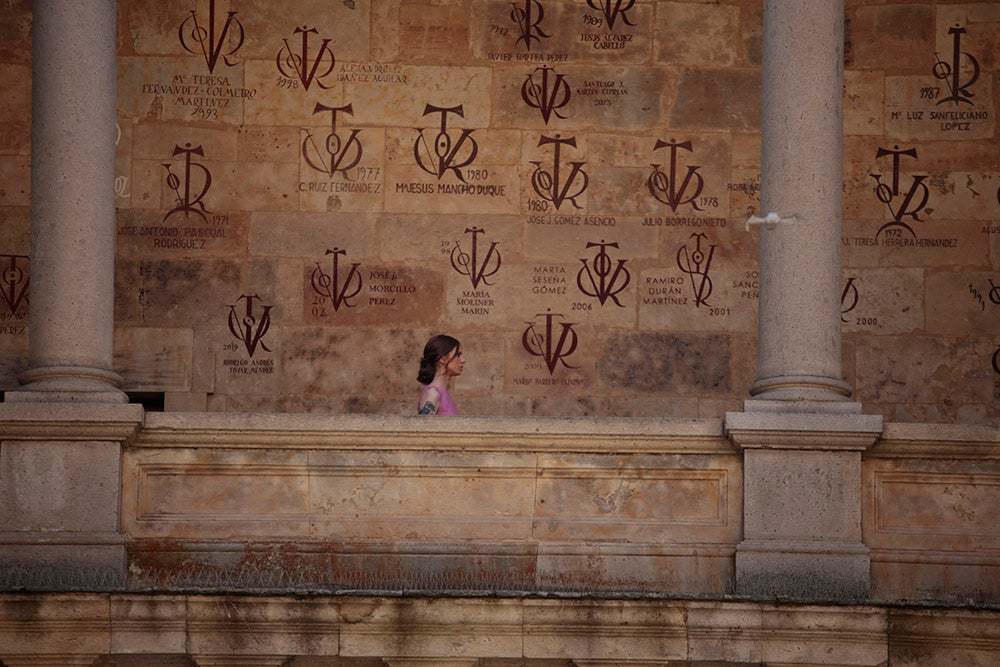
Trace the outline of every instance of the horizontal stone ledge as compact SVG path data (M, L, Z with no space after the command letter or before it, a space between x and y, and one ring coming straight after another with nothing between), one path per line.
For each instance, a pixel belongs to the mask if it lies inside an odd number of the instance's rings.
M129 441L138 433L143 420L144 409L138 404L58 403L0 403L0 441Z
M0 531L0 546L16 546L20 545L31 546L52 545L71 546L91 546L124 545L125 539L121 534L109 532L89 532L55 530L51 531Z
M87 654L139 655L153 651L159 654L229 656L232 664L247 664L266 655L352 656L420 659L426 664L451 664L439 658L557 659L585 664L658 664L671 660L682 661L805 664L885 665L896 645L920 646L928 658L953 661L959 649L962 664L985 664L1000 648L1000 611L893 605L827 605L717 600L574 598L469 598L354 596L232 596L137 594L54 594L0 594L0 658L13 664L43 653L76 656Z
M998 576L1000 576L1000 550L980 551L949 551L922 549L887 549L872 547L870 553L870 560L874 563L936 565L982 567L993 567L998 568Z
M880 436L883 430L883 419L881 415L804 413L788 412L727 412L725 418L724 432L740 449L772 449L850 451L863 451L870 447Z
M216 541L194 540L173 540L169 542L136 539L128 542L129 553L151 552L158 554L190 553L273 552L292 554L387 555L494 556L545 556L562 555L585 556L668 556L729 558L735 553L736 544L702 542L645 543L608 541L587 543L550 541L518 542L413 542L393 540L350 541L276 541L272 539L261 542L222 540Z
M733 453L732 447L723 435L721 421L712 419L469 417L435 417L387 415L227 414L205 413L147 413L145 423L132 445L136 447L188 447L362 450L555 452L602 453L699 453L708 454Z
M892 458L970 460L1000 459L1000 429L993 426L961 424L925 423L894 423L886 424L880 440L865 453L865 458Z

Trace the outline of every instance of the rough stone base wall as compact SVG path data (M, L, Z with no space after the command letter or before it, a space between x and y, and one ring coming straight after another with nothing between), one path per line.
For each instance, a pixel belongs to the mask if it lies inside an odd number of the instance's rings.
M361 597L313 598L132 595L1 595L0 600L0 659L6 665L93 665L102 667L144 665L267 665L291 667L391 667L395 666L504 667L759 665L910 667L933 665L992 666L1000 657L1000 612L952 608L902 609L868 606L797 606L728 601L685 601L586 599L442 599Z

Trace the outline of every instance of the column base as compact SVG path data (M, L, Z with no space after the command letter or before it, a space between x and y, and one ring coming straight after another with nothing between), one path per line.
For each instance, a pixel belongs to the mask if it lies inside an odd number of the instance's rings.
M787 598L803 600L863 601L870 596L870 558L868 548L859 542L778 540L774 539L748 539L738 544L736 552L736 594L759 598Z
M23 385L23 389L6 392L4 396L4 402L105 403L128 403L128 397L120 388L123 379L116 373L99 368L79 366L52 366L29 369L18 376L18 381Z
M757 379L749 388L749 394L756 398L773 400L793 404L800 401L826 403L849 402L852 391L850 384L845 381L831 377L807 375L790 375Z

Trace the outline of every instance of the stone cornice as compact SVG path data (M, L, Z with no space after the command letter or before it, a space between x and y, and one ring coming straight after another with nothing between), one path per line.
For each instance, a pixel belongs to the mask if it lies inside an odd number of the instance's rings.
M143 421L143 406L132 404L70 403L32 403L0 403L0 441L129 441L137 434Z
M890 645L906 645L935 658L954 657L954 651L977 665L1000 649L998 611L865 605L804 605L733 600L472 598L374 597L370 596L312 597L98 594L0 594L0 658L14 665L60 656L53 664L87 664L96 654L139 655L150 653L204 657L209 664L279 664L290 655L306 654L322 658L378 656L391 661L403 657L427 664L454 664L455 659L561 660L587 664L646 665L666 661L712 663L737 657L741 663L786 662L792 655L796 664L819 664L834 654L842 665L885 665Z
M883 428L883 418L879 415L826 413L774 412L728 412L725 421L725 432L735 445L743 449L784 449L807 450L863 451L871 446L881 435Z
M467 451L621 453L733 453L718 420L690 419L471 417L434 418L393 415L210 414L206 413L148 413L143 427L133 445L139 447L191 447L419 451Z
M1000 458L1000 427L976 425L917 423L887 423L880 441L865 454L869 458L882 458L965 459L980 460Z

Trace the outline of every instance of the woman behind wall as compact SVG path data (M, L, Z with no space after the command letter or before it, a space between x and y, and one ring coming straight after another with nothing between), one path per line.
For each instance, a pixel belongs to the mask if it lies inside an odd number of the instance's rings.
M465 362L458 340L448 335L439 334L430 338L425 345L418 372L417 381L424 385L418 400L418 415L459 415L458 410L449 392L451 378L462 374Z

